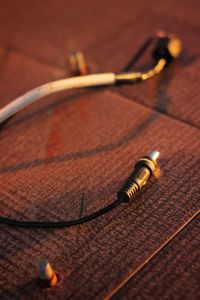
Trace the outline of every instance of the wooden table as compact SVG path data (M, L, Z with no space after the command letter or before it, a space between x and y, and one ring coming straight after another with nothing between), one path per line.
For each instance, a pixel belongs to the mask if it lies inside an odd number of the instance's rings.
M123 204L111 212L93 221L77 227L52 230L43 229L31 230L0 225L0 299L191 299L200 299L199 218L197 213L200 208L200 103L199 89L200 81L199 38L200 34L199 17L199 1L164 1L91 1L87 0L77 1L6 1L2 0L0 6L0 103L1 107L23 93L36 86L46 82L70 76L70 69L66 62L67 55L75 49L83 52L92 72L119 71L148 36L161 29L174 33L182 40L184 48L180 58L158 76L138 85L65 92L44 99L28 107L8 121L0 132L0 214L19 219L61 220L75 218L81 215L86 215L110 203L116 198L116 194L132 170L137 159L157 148L161 153L160 166L162 175L157 179L153 179L132 202ZM43 291L37 284L37 262L46 258L60 274L59 285ZM150 62L149 54L146 54L137 68Z

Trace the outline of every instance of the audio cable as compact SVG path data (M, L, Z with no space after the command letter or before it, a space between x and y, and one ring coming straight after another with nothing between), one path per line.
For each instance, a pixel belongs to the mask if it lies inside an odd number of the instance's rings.
M66 90L73 89L93 87L102 86L117 85L122 84L132 84L137 82L146 80L161 72L164 68L169 63L180 54L182 48L181 43L179 39L172 35L167 35L163 33L159 33L159 35L157 38L157 42L153 51L153 62L154 66L146 72L127 72L118 74L112 73L106 73L94 74L63 79L47 83L35 88L21 96L16 99L1 109L0 110L0 124L2 123L19 111L43 97L47 96L54 93Z
M124 202L128 202L128 201L133 199L135 195L142 187L146 185L151 176L155 173L157 166L157 160L160 154L159 151L154 151L148 156L146 156L137 161L134 172L132 173L124 187L117 193L117 200L105 207L87 216L81 217L81 218L68 221L26 221L16 220L5 217L0 216L0 223L8 225L17 227L32 228L57 228L68 227L82 224L92 220L110 211L115 208L120 204Z
M152 53L153 57L153 67L145 72L123 72L118 74L112 73L107 73L79 76L50 82L33 89L13 101L1 109L0 110L0 124L3 123L15 114L27 106L43 97L63 90L101 86L128 84L132 84L138 82L146 80L161 72L166 66L179 56L182 48L181 41L173 35L160 32L156 38L156 43ZM139 160L136 165L133 173L121 191L118 192L117 196L117 200L105 207L89 215L76 219L68 221L28 221L16 220L6 217L0 216L0 224L4 224L12 226L28 228L57 228L75 226L87 222L100 216L110 211L123 202L126 202L133 199L137 191L143 187L154 173L157 167L157 160L159 156L159 151L153 151L150 155ZM150 39L146 44L137 54L134 59L130 62L125 71L127 71L139 57L154 39Z

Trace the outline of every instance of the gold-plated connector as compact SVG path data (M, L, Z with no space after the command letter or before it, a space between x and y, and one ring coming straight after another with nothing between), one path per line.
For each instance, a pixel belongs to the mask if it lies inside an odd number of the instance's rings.
M165 31L159 31L157 34L159 41L165 40L166 42L166 47L168 51L172 58L177 58L180 54L182 50L182 44L180 39L178 38L173 34L164 32Z
M116 84L133 83L146 80L158 74L163 70L165 66L171 62L171 61L179 56L182 49L182 44L180 40L172 34L169 34L162 31L161 31L157 33L156 42L155 46L152 53L154 65L152 68L145 72L134 72L118 74L116 76ZM128 67L133 64L132 60L131 63L129 63ZM143 49L142 47L142 51L139 52L141 56L141 54L145 48ZM148 44L149 46L149 41Z
M157 160L160 154L159 151L154 151L148 156L146 156L138 160L135 166L135 168L133 172L123 187L118 193L118 199L119 199L126 202L132 199L139 189L140 190L147 183L150 178L155 172L157 168Z
M85 58L82 52L78 51L75 51L71 53L70 54L68 58L68 59L72 74L75 76L83 76L88 74L89 72L88 67L86 63Z
M131 73L126 73L116 74L115 76L116 84L133 83L140 81L141 81L142 75L142 73L140 72L133 72Z
M38 265L39 271L39 282L42 287L45 288L51 287L56 285L58 281L57 272L54 271L49 262L45 261L39 261Z
M160 59L154 67L146 72L137 72L127 73L117 74L115 78L116 78L116 84L133 83L135 83L139 81L143 81L148 79L161 72L165 66L166 64L166 60L164 59Z

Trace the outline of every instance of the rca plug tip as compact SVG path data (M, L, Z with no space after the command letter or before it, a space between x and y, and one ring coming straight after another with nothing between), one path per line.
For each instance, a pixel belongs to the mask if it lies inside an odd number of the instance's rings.
M160 156L160 152L156 150L155 150L151 152L150 156L149 156L152 161L156 162L159 156Z
M50 264L46 261L39 261L38 265L39 273L39 281L42 287L47 287L45 288L51 287L56 285L58 281L57 273L53 270Z
M155 150L157 151L152 151L150 155L142 158L143 159L138 160L135 166L135 168L133 172L130 176L125 184L121 190L117 193L118 199L123 201L126 202L133 199L134 195L147 183L150 178L154 173L157 167L157 160L160 154L159 151Z

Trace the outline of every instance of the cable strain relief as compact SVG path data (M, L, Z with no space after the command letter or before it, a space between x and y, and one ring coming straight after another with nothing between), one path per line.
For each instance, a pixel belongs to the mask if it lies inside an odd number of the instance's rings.
M137 183L133 182L130 182L128 183L117 193L118 199L124 202L128 202L132 199L139 189L139 187Z

